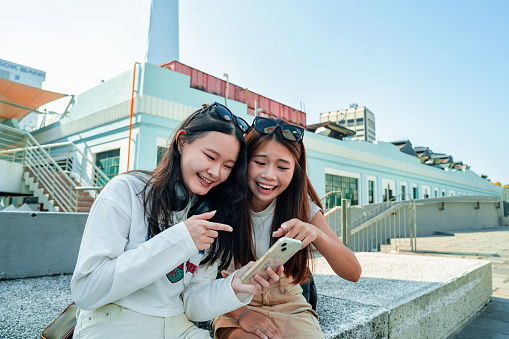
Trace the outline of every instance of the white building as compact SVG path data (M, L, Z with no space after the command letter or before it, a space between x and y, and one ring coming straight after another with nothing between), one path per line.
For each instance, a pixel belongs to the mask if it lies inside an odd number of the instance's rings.
M320 122L325 122L329 121L337 123L339 125L355 131L357 135L350 137L344 139L346 140L362 140L370 142L374 142L376 139L375 116L370 110L365 107L360 107L356 104L351 104L349 108L345 109L320 113Z
M45 79L46 73L43 71L5 60L0 59L0 77L12 81L38 88L42 88L42 84ZM30 131L37 129L38 125L38 113L30 113L19 122L19 128Z

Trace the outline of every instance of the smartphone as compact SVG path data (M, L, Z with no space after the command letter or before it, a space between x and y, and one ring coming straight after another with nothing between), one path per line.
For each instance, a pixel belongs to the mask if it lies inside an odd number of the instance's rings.
M272 247L258 260L255 263L241 278L241 283L250 283L250 279L257 273L265 279L268 279L268 274L266 271L267 267L271 267L275 271L279 265L287 262L296 252L302 248L302 242L293 238L283 237L274 243Z

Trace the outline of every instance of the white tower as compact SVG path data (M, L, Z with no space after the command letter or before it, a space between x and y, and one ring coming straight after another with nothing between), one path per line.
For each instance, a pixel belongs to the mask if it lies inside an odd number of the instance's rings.
M179 61L179 21L178 0L152 0L150 18L148 42L148 48L145 62L156 65L174 60Z

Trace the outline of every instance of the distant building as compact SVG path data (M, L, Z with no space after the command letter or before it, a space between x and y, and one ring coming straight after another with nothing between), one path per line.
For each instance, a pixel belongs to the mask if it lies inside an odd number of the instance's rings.
M345 140L362 140L370 142L374 142L376 138L375 116L367 107L360 107L355 103L350 105L351 108L334 111L320 113L320 122L325 122L330 121L347 128L356 132L355 136L345 138Z
M355 136L356 132L354 131L339 125L334 122L329 121L323 122L317 124L307 125L307 130L311 132L340 140L342 140L352 136Z
M408 140L403 140L399 141L396 141L390 142L399 148L401 152L414 156L418 156L412 145L412 143Z
M0 59L0 78L1 78L20 83L26 85L38 88L42 88L42 83L45 79L46 73L37 69L11 62L6 60ZM38 113L30 113L19 122L19 128L30 131L35 130L38 126Z

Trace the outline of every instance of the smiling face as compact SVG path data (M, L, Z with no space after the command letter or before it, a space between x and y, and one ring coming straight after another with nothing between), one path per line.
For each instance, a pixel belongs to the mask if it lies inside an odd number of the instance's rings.
M190 192L200 195L205 195L212 188L218 185L226 180L230 174L239 154L240 146L239 142L235 136L213 131L207 133L203 136L191 142L186 142L182 136L178 138L181 151L181 174L183 183Z
M259 145L253 153L249 161L248 168L248 185L252 193L252 198L250 202L250 208L255 212L259 212L263 210L280 194L287 188L291 181L294 173L295 165L295 160L291 152L278 142L271 140Z

